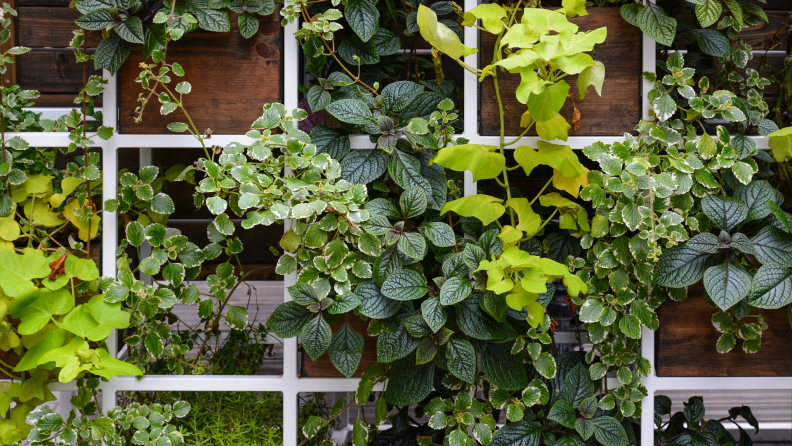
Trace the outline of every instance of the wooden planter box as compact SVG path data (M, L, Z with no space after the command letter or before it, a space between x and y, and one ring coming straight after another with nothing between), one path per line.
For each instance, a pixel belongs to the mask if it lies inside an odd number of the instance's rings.
M741 349L742 342L738 340L737 346L730 353L722 354L716 351L716 342L720 335L711 322L712 315L718 310L711 307L703 296L703 286L697 286L689 288L688 298L680 302L668 300L658 309L660 327L656 334L655 350L656 357L654 363L658 377L767 377L792 376L792 356L789 349L792 344L792 329L786 309L772 310L759 309L754 312L765 316L769 329L763 332L761 347L758 353L748 354Z
M364 371L375 362L377 361L376 344L378 338L366 336L368 324L370 323L350 313L349 318L350 326L359 334L364 337L364 344L363 355L354 377L361 377ZM301 370L300 377L307 377L315 378L324 377L332 377L345 378L333 365L327 352L314 361L305 353L301 351ZM342 316L336 323L331 325L332 332L335 332L342 327L345 321L345 316Z
M596 59L604 63L606 74L601 97L590 86L583 101L578 98L576 82L578 76L570 76L565 79L570 85L570 92L575 95L567 101L560 113L571 123L574 102L581 114L579 131L573 132L570 128L570 136L619 136L632 131L641 119L641 107L642 35L639 29L622 20L618 8L604 7L588 7L589 15L569 20L580 26L580 32L607 26L607 39L599 47ZM498 78L505 114L505 135L520 135L523 130L520 126L520 118L528 108L516 99L515 92L521 81L520 73L510 73L498 70ZM492 78L488 76L480 86L480 134L489 136L500 134L499 113ZM489 33L480 33L480 68L488 65L492 59L496 36ZM528 135L537 135L533 130Z

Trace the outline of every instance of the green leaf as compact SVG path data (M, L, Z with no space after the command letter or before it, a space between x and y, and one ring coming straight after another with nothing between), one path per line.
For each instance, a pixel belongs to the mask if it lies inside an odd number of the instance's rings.
M85 30L96 31L102 30L115 22L109 10L95 10L84 15L76 20L76 24ZM143 43L142 42L135 42L137 43Z
M566 399L559 399L554 404L547 416L548 419L555 421L568 428L575 428L576 413L574 409Z
M155 357L158 357L162 353L163 349L163 341L159 334L155 332L150 332L146 337L144 342L147 350Z
M259 20L253 15L246 12L242 14L238 17L238 27L241 35L246 39L253 37L259 30ZM311 110L316 111L312 106Z
M464 19L463 26L470 26L474 25L477 19L481 19L483 25L490 33L498 35L504 27L503 19L507 17L506 11L499 5L495 4L481 4L472 9L464 14Z
M739 224L743 222L748 215L749 208L743 202L736 198L717 195L708 195L703 198L701 203L703 212L720 228L726 231L730 231Z
M34 291L22 297L7 302L9 312L12 317L21 321L16 331L21 335L30 335L36 333L49 323L53 315L61 315L69 313L73 308L74 304L74 300L70 293L64 288L53 291L45 288Z
M508 424L496 431L494 435L490 446L534 446L540 443L543 428L540 424L524 421L520 421Z
M350 0L346 5L344 9L347 21L352 29L360 38L364 42L369 41L374 35L378 29L378 23L380 16L379 10L376 7L376 3L369 0Z
M447 317L446 313L438 297L432 297L421 303L422 315L424 319L432 330L433 332L437 332L446 323Z
M744 203L748 208L748 212L744 222L763 219L769 215L772 211L770 203L775 201L774 189L767 181L761 180L759 181L753 181L746 186L741 187L735 192L734 197Z
M418 228L421 234L425 237L437 247L450 247L454 246L456 242L453 230L448 224L441 222L424 222Z
M477 52L479 50L469 48L462 44L457 34L445 25L438 22L436 13L431 9L425 6L420 5L417 12L417 23L420 29L421 36L431 45L441 52L456 60Z
M692 285L702 279L707 268L711 263L712 254L699 252L682 245L670 248L663 253L655 267L654 276L654 283L664 286L676 288L680 288Z
M142 44L144 43L144 30L140 18L133 16L116 26L115 29L118 35L127 42Z
M546 87L545 90L538 94L531 94L528 99L527 105L532 119L536 121L549 121L560 111L566 100L570 87L563 79L557 83Z
M321 314L318 314L305 325L300 333L303 347L310 357L314 361L326 351L330 345L332 334L330 326Z
M526 387L530 384L524 365L522 358L511 353L510 345L488 343L486 348L481 357L481 364L482 370L489 381L499 388L512 391L522 389Z
M465 340L451 339L448 343L446 348L448 369L453 375L462 380L469 383L473 383L475 379L477 365L476 358L476 353L471 343Z
M427 196L427 201L430 208L437 209L431 185L421 172L422 165L419 159L414 156L405 153L400 150L395 150L392 155L388 163L388 169L389 173L395 182L405 190L416 187L423 189Z
M553 118L548 121L542 121L536 122L536 130L540 138L550 141L555 139L559 139L564 141L568 141L568 131L571 126L559 112Z
M424 213L427 207L427 195L424 190L418 187L414 187L404 191L399 199L399 205L402 212L402 216L405 220L411 218L418 216Z
M534 362L534 366L539 373L539 374L548 379L555 377L557 367L555 359L548 352L543 352Z
M580 163L578 158L570 146L549 143L542 141L537 141L537 151L527 146L518 147L515 151L515 159L523 168L529 177L533 169L540 165L544 165L551 166L562 175L568 178L575 178L581 176L584 172L583 167Z
M35 345L30 346L20 359L18 364L12 369L16 372L26 371L36 368L41 358L47 353L62 346L65 340L66 332L58 328L54 325L49 325L39 334L46 333Z
M722 310L726 311L750 294L752 278L750 274L741 267L730 263L723 265L718 265L708 268L703 276L705 289L710 297Z
M695 14L702 28L708 28L716 22L720 18L722 11L722 6L720 0L703 0L702 3L695 6Z
M280 305L275 309L267 322L267 326L277 335L282 338L290 338L299 335L313 314L303 306L293 301L289 301Z
M405 255L416 260L422 260L424 257L427 250L426 240L418 233L412 233L408 232L402 234L398 241L398 250Z
M229 306L228 311L225 316L225 320L228 326L234 329L240 330L244 330L248 323L248 312L246 308L242 306Z
M413 354L397 361L393 366L384 394L385 399L392 404L397 405L407 405L416 404L428 397L432 390L433 386L435 365L431 362L426 364L416 365L416 356Z
M765 265L760 267L753 279L751 294L749 303L756 307L766 309L777 309L792 303L792 272L789 268L771 265Z
M354 293L360 299L361 303L357 310L364 316L377 319L384 319L396 314L401 305L401 301L393 300L383 295L374 280L365 280L356 287Z
M86 339L97 342L104 340L109 336L112 330L112 326L99 324L91 315L89 310L86 305L79 305L73 309L70 313L65 316L62 322L55 322L59 327ZM122 305L120 303L112 305Z
M455 276L444 282L441 288L439 297L442 305L446 306L455 304L467 298L472 293L472 287L470 281L466 278Z
M426 280L421 273L411 270L403 269L391 274L383 284L381 291L382 294L391 299L401 301L414 300L423 297L429 290Z
M363 337L353 330L347 320L342 327L337 332L333 334L329 348L329 356L334 366L343 374L348 378L352 376L358 368L362 355L364 344Z
M629 442L628 438L624 429L618 421L612 417L608 416L603 416L593 419L594 427L594 436L599 443L604 446L626 446Z
M676 113L676 104L672 98L668 95L663 95L653 100L652 101L652 106L656 116L661 121L667 121L673 115Z
M94 64L96 70L106 69L114 74L118 71L131 52L131 44L117 35L106 38L99 43L94 54Z
M772 226L764 226L751 240L754 246L755 256L763 265L772 264L781 266L792 267L792 235L786 233Z
M379 150L355 150L344 157L340 164L342 169L341 177L353 184L366 184L372 182L384 173L388 167L389 158L386 154Z
M567 373L562 390L561 397L569 402L572 406L577 407L584 400L594 395L595 390L595 386L584 364L579 363Z
M128 329L131 315L128 311L124 310L121 303L107 303L103 301L104 295L95 295L85 304L85 308L95 321L101 325L109 326L118 329Z
M46 257L33 254L20 255L15 253L11 250L5 249L0 249L0 276L4 279L0 281L0 286L8 297L17 298L29 293L35 289L32 279L38 279L46 277L50 275L51 271L48 265L48 261Z
M115 376L142 376L143 372L134 365L114 358L107 350L100 348L95 350L101 360L101 366L95 366L91 369L91 373L109 379Z
M310 134L311 142L316 145L319 153L327 153L335 160L340 161L351 151L351 145L348 137L344 136L340 130L327 128L322 126L316 126L311 129Z
M449 211L453 211L459 215L466 217L477 217L485 227L493 222L505 213L505 207L501 204L503 200L491 196L480 194L468 196L446 203L443 207L440 213L442 215Z
M638 25L642 31L655 41L666 46L671 46L675 37L677 24L676 20L667 16L661 7L657 6L652 3L648 3L637 16Z
M465 144L443 148L439 151L432 161L446 168L461 172L469 170L473 173L473 181L495 178L503 172L505 165L505 160L504 156L497 152L497 147L478 144Z
M324 109L330 104L331 100L330 93L318 85L313 85L309 90L306 96L311 111L316 112L320 111Z
M210 0L193 0L187 4L187 10L193 13L198 20L200 28L211 32L226 33L231 32L230 17L229 19L228 11L224 10L212 9L209 4Z
M402 111L425 89L422 85L409 81L398 81L389 84L381 90L381 96L384 101L386 108L398 112ZM410 131L409 126L407 131Z
M622 316L622 317L619 323L619 327L622 332L628 337L634 339L641 339L641 324L639 318L635 315L629 314Z
M151 210L158 214L167 215L171 214L175 211L175 207L171 197L164 193L159 193L155 195L151 202Z
M326 107L326 110L332 115L340 121L352 124L366 124L372 122L372 116L371 111L365 103L356 99L340 99L340 100L333 102Z
M731 46L728 39L720 31L709 29L694 29L690 31L694 36L701 50L706 54L711 56L724 58L729 56L731 53Z
M419 343L419 339L410 335L405 325L401 324L393 331L387 330L381 333L377 340L377 360L382 363L395 361L408 355L415 350Z
M705 408L702 397L691 397L683 409L683 413L688 423L698 423L704 418L705 414Z

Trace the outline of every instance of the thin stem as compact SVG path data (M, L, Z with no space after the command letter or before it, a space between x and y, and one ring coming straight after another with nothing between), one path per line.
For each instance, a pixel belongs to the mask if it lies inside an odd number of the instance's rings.
M547 220L543 222L543 224L539 227L537 231L539 231L551 221L553 217L558 212L558 208L556 208L553 212L548 218Z
M516 143L521 140L524 135L534 126L534 122L531 122L519 136L514 140L510 142L504 144L505 146L509 146Z
M533 204L540 196L544 191L550 184L552 181L552 176L537 194L534 198L530 203L530 205L534 205Z
M492 79L493 77L494 88L499 109L500 131L500 154L505 158L504 140L505 130L504 111L503 102L500 93L497 77L497 67L491 71ZM498 179L498 184L505 188L507 196L507 204L511 197L511 193L508 178L508 172L504 163L504 167L502 173L504 180L502 184ZM509 213L511 226L516 226L513 207L509 207ZM501 56L501 52L496 50L493 57L493 64L497 62ZM495 48L500 48L500 44L503 34L503 29L496 40Z

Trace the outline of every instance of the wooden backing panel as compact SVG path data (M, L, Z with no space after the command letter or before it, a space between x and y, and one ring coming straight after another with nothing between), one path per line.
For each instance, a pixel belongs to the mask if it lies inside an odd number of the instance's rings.
M358 367L353 376L358 377L362 376L363 372L377 360L376 343L378 338L374 337L366 336L368 323L356 315L349 313L349 321L351 328L363 337L364 343L362 358ZM344 377L333 365L327 352L314 361L306 354L302 351L302 366L301 377ZM333 332L337 331L345 324L346 317L342 315L340 319L330 326Z
M19 364L20 358L12 349L8 351L0 351L0 360L7 364L13 368ZM5 372L0 371L0 379L11 379L9 378L19 379L19 373L14 376L9 376Z
M64 0L17 0L16 2L18 6L68 6Z
M29 47L68 48L69 44L73 37L73 31L79 28L74 21L82 15L78 10L65 5L61 7L18 7L18 21L19 27L18 40L19 45ZM90 47L96 47L99 41L94 37L90 37L88 43Z
M667 301L658 310L660 327L656 334L656 358L655 365L658 376L669 377L686 377L690 376L711 377L792 376L792 356L789 349L792 344L792 331L786 309L776 310L755 310L753 314L763 314L770 328L763 332L761 349L757 353L747 354L742 349L741 340L730 353L721 354L716 351L716 342L720 335L711 322L711 318L718 310L711 307L703 296L703 290L699 283L699 287L690 287L688 299L681 302Z
M40 97L33 101L36 107L76 107L73 101L77 94L48 94L42 94ZM100 96L94 98L95 104L98 107L102 106L103 102L101 94Z
M589 8L590 15L569 20L580 26L580 32L608 26L608 39L598 48L597 59L603 62L607 70L601 97L590 87L587 92L585 100L579 100L576 84L577 75L565 78L571 86L570 91L581 114L581 128L576 132L570 131L570 136L590 136L621 135L632 130L641 119L641 102L640 79L642 56L640 30L622 19L618 8ZM498 79L505 112L505 129L507 135L519 135L522 131L519 119L528 108L516 99L515 92L520 83L521 75L498 71ZM480 87L481 135L499 135L499 115L492 78L488 76ZM486 66L492 59L496 37L488 33L482 33L480 66ZM573 110L572 100L568 99L561 113L570 122Z
M0 84L3 88L7 88L17 84L17 67L15 63L6 64L6 71L0 77ZM7 28L10 33L10 36L8 40L0 45L0 52L6 53L5 52L16 46L17 18L12 16L8 16L11 18L9 27ZM12 8L16 8L17 4L16 0L10 0L7 2ZM12 62L16 62L17 56L11 55Z
M73 51L69 49L49 49L37 48L22 56L17 59L18 82L22 89L36 89L43 94L62 93L68 93L75 97L82 88L83 78L83 65L76 62ZM88 62L88 76L96 75L102 76L101 70L95 70L92 62ZM94 50L89 50L90 54Z
M785 10L772 10L764 8L770 22L767 23L763 22L757 25L746 28L741 32L740 36L751 46L754 51L764 51L768 46L768 40L783 26L784 22L790 14L789 9ZM786 50L788 35L789 23L778 33L781 44L772 48L775 50ZM692 12L678 16L679 21L698 26L697 20ZM685 49L684 45L677 44L677 49Z
M232 32L220 34L203 31L194 31L178 41L170 44L167 57L169 62L179 62L187 72L183 79L174 75L171 89L182 79L192 84L192 92L184 97L185 108L201 133L209 126L214 134L244 134L262 113L262 106L269 102L282 102L282 56L281 52L283 37L278 15L273 13L266 21L262 21L258 33L250 39L244 39L236 29L237 17L231 16ZM134 122L138 96L143 91L140 84L134 81L140 72L139 63L144 61L140 46L133 46L132 53L119 72L119 133L134 134L169 134L167 123L186 121L182 113L177 111L167 116L160 115L158 101L153 97L144 112L143 120L139 125Z

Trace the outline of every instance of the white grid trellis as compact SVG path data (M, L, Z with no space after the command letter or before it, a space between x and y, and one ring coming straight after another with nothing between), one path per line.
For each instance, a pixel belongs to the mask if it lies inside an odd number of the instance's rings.
M141 379L130 377L115 377L101 384L103 410L115 407L117 391L269 391L283 393L283 426L284 446L295 446L299 443L297 422L298 394L304 392L355 392L360 380L356 378L299 378L298 373L298 343L296 338L283 340L284 353L283 376L147 376ZM643 415L641 423L641 445L654 444L653 407L655 391L672 390L757 389L792 389L792 377L770 378L679 378L657 377L654 372L642 381L650 393L643 401ZM199 148L198 142L191 135L138 135L116 134L106 142L95 137L96 146L102 149L104 200L116 198L118 177L118 148ZM293 22L284 29L284 102L288 111L298 108L298 84L300 77L300 48L293 36L299 25ZM464 132L460 135L475 143L498 145L500 137L479 135L478 121L478 78L466 74L464 81ZM103 215L102 275L114 276L116 272L115 255L118 226L117 214L105 211ZM117 77L104 70L104 77L109 81L104 94L103 125L118 129ZM63 147L70 143L67 133L25 133L7 135L24 137L32 146ZM642 48L643 71L655 71L655 42L644 34ZM571 137L567 143L574 149L581 149L598 141L609 143L620 141L621 137ZM642 356L654 363L655 333L644 326L642 333ZM212 135L210 143L217 145L224 145L231 142L251 142L247 137L232 135ZM465 43L472 48L478 48L478 29L466 28L464 32ZM466 196L477 194L476 185L470 172L464 172L464 192ZM366 135L351 137L352 149L373 148ZM643 118L648 120L650 107L646 94L651 86L644 81L642 95ZM289 274L284 279L284 300L290 299L286 288L296 283L296 274ZM52 391L74 391L74 384L50 384ZM118 353L115 331L106 341L111 352ZM478 67L478 53L466 57L465 61L469 66ZM562 343L576 343L573 335L569 336L559 333L563 338L557 340ZM480 0L464 0L465 10L473 9ZM759 149L768 149L766 139L755 138ZM538 137L524 137L525 144L534 144ZM618 381L614 380L609 385L618 385Z

